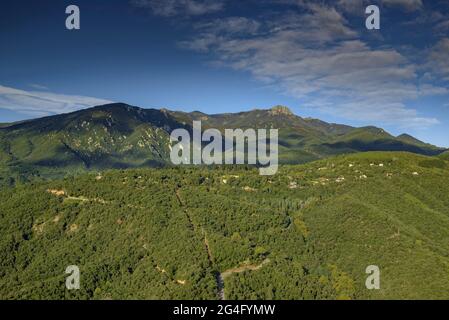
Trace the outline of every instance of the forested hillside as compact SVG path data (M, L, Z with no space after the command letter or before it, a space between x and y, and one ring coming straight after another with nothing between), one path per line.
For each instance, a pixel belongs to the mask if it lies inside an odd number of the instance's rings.
M436 155L443 153L445 149L426 144L408 135L393 136L382 129L374 127L355 128L348 126L328 123L315 119L299 117L283 106L277 106L267 110L256 109L248 112L210 115L198 112L187 113L165 110L145 109L122 104L111 104L73 112L0 126L0 184L8 184L40 176L47 178L62 177L69 174L98 170L167 166L171 164L170 157L170 134L174 129L183 128L191 131L193 121L201 121L203 130L210 128L223 129L265 129L272 128L279 129L279 161L283 164L301 164L340 154L370 151L404 151L427 155Z
M3 188L0 197L0 299L44 298L57 299L285 299L382 299L449 298L449 163L441 159L405 153L385 153L344 155L298 166L282 166L276 176L262 178L254 167L192 167L157 169L111 170L57 180L19 184L12 188ZM69 265L79 265L81 272L81 290L66 291L64 269ZM365 270L368 265L379 265L381 272L381 290L368 291L365 287Z

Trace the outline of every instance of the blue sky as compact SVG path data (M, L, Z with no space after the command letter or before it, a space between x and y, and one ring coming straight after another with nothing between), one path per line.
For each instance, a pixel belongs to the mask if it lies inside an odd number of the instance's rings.
M75 110L109 102L125 102L137 106L189 111L198 110L208 113L234 112L256 108L267 108L277 104L288 105L297 115L357 126L374 125L385 128L393 134L409 133L427 142L449 147L449 1L421 0L320 0L249 0L243 1L221 0L82 0L60 1L50 0L30 1L2 1L0 15L0 122L8 122ZM81 30L70 31L65 28L65 8L72 3L78 5L81 11ZM381 30L365 29L365 7L370 4L377 4L381 11Z

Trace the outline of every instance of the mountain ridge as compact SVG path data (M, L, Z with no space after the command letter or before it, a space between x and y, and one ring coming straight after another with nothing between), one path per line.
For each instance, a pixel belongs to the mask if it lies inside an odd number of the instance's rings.
M98 170L118 168L149 167L170 165L170 132L177 128L184 128L191 131L193 121L202 120L202 129L215 128L223 132L224 129L249 128L260 129L279 128L279 152L281 164L300 164L340 154L370 151L405 151L432 156L440 155L447 150L420 141L408 135L395 137L381 128L371 127L356 128L351 126L329 123L317 119L303 118L294 114L286 106L276 106L270 109L256 109L240 113L208 114L200 112L182 112L165 109L146 109L121 103L114 103L56 115L14 123L0 127L0 167L11 169L18 173L51 171L74 172L93 169Z
M14 124L0 129L0 200L2 204L0 218L0 297L8 299L220 299L224 296L231 300L270 299L446 299L449 295L449 259L447 254L449 247L449 185L445 182L449 176L449 151L426 144L406 135L395 137L381 128L371 127L356 128L301 118L285 111L255 110L246 113L209 115L198 112L189 113L133 107L125 105L105 105L71 113ZM278 174L269 177L259 175L257 168L245 166L217 166L212 169L201 166L166 167L171 130L182 127L189 130L194 119L202 120L203 127L231 128L240 126L258 128L279 127L281 163L310 162L305 164L280 166ZM64 285L64 269L74 263L83 270L81 289L68 292ZM379 266L381 275L381 290L366 290L366 268L369 264ZM369 149L399 149L406 152L360 152ZM226 270L245 270L227 276ZM438 157L422 155L438 153Z

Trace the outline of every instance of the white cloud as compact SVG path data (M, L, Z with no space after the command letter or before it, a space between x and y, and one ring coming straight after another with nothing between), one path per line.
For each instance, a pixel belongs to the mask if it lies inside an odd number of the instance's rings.
M45 86L38 84L33 84L35 83L29 85L29 86L35 89L42 90L48 90L49 88Z
M440 86L436 86L429 84L424 84L420 86L419 87L419 94L422 96L428 96L445 95L449 94L449 89Z
M222 33L212 29L207 31L203 30L190 41L182 42L183 47L211 54L220 64L229 66L235 69L249 72L257 79L271 85L276 85L284 92L299 99L305 106L318 108L320 111L367 123L394 124L401 126L428 126L438 123L438 119L421 117L416 110L407 107L406 102L427 95L446 94L447 89L424 84L418 85L417 67L398 51L389 47L373 48L359 39L360 35L350 27L344 16L332 7L302 1L301 4L305 10L301 13L290 13L261 22L258 33L241 35Z
M6 109L25 114L35 116L41 116L68 112L103 104L111 103L111 101L83 96L57 94L45 91L27 91L8 87L0 85L0 109Z
M444 81L449 81L449 38L443 38L436 44L430 49L429 54L427 59L428 63L424 66L431 70L432 73L441 77Z
M449 19L442 21L438 23L435 27L435 30L442 32L448 32L449 30Z
M355 14L359 14L363 15L367 6L373 4L378 5L382 5L386 7L394 7L402 9L402 10L410 12L422 9L423 8L423 4L422 0L379 0L375 1L369 0L339 0L335 3L337 7L347 12Z
M395 6L400 7L406 10L407 11L415 11L420 9L424 6L422 0L382 0L382 3L388 6Z
M243 17L226 17L228 18L216 19L211 22L204 23L196 25L196 29L200 31L204 31L206 30L210 32L212 31L216 34L252 34L256 33L259 29L261 25L257 20L251 19Z
M191 16L195 16L202 15L219 11L223 9L224 5L223 1L217 0L132 0L131 2L135 7L149 9L151 10L153 14L166 17L171 17L181 15Z
M365 13L366 5L367 7L368 1L366 0L338 0L336 4L337 7L345 12L347 12L353 14L361 15Z

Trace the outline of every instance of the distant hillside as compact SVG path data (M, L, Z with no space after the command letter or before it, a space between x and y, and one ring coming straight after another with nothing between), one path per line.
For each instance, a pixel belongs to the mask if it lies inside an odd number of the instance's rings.
M449 160L449 151L447 151L445 152L441 154L440 153L440 158L447 160Z
M428 146L432 146L419 140L414 137L407 134L402 134L397 137L397 140L403 141L403 142L411 144L420 145L424 147Z
M372 127L360 128L328 123L316 119L302 118L293 114L288 108L280 106L267 110L257 110L232 114L209 115L199 112L185 113L166 110L144 109L122 104L111 104L79 111L11 124L0 128L0 173L6 170L12 174L60 174L90 170L102 170L112 168L153 167L169 164L169 135L173 129L182 127L190 130L193 120L202 120L203 129L212 128L224 129L243 128L279 128L280 159L281 163L295 164L308 162L338 154L366 151L407 151L427 155L437 155L446 150L419 141L409 136L394 137L381 129Z
M429 157L407 153L376 152L334 157L300 166L282 166L278 174L271 177L260 177L257 170L245 167L144 169L106 171L100 174L93 173L54 181L18 185L0 192L0 299L333 299L449 299L449 183L449 165L444 161ZM76 264L81 270L81 289L70 291L65 290L65 267ZM370 265L379 266L381 273L381 290L366 290L366 268Z

